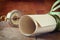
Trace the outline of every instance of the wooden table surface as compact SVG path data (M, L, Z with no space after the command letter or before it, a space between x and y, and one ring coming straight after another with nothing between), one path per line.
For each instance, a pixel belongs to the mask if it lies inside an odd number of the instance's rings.
M4 21L5 22L0 22L0 40L32 40L33 38L26 37L21 34L19 30L19 28L12 27L12 26L8 24L10 23L8 23Z
M35 37L27 37L21 34L19 30L19 28L14 27L8 24L10 23L4 21L2 22L0 22L0 40L60 40L60 32L56 32L48 33L41 35L39 35Z

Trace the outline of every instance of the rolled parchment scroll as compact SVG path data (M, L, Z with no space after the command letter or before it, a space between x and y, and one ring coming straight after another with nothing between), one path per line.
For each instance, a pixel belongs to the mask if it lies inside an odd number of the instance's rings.
M9 12L6 17L6 21L13 25L13 26L17 26L19 24L19 20L21 16L21 12L17 10L13 10Z
M25 15L20 18L19 27L20 32L24 35L27 36L33 36L43 34L41 33L51 32L57 29L60 29L60 12L52 12L58 9L59 7L60 9L60 5L56 6L59 2L60 4L60 0L57 0L52 7L51 12L50 10L49 14L36 15ZM54 7L55 6L57 7ZM53 8L54 8L54 9L53 10Z
M44 15L28 15L21 17L20 22L20 26L19 24L21 33L27 36L31 36L36 35L43 33L54 31L56 27L56 23L57 24L55 20L51 15L46 14Z

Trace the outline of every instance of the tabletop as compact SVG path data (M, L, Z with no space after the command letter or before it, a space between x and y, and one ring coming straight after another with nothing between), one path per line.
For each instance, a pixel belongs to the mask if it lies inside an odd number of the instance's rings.
M33 37L27 37L21 34L19 30L19 28L11 26L8 22L4 21L3 21L1 22L0 23L0 40L60 40L60 32L59 31L57 32L53 32L40 35Z

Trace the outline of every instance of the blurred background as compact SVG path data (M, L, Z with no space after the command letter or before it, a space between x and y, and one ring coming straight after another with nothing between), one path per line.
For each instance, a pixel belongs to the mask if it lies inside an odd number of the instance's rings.
M23 12L23 14L37 14L48 13L49 12L51 7L56 0L0 0L0 15L5 15L10 11L15 9L19 10Z

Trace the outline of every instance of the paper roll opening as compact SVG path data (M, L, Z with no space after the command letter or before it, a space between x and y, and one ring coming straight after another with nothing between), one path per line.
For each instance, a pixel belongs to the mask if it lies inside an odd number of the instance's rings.
M20 20L20 25L19 23L20 27L20 31L24 34L31 34L35 32L36 28L36 26L33 20L33 19L28 16L23 16Z

